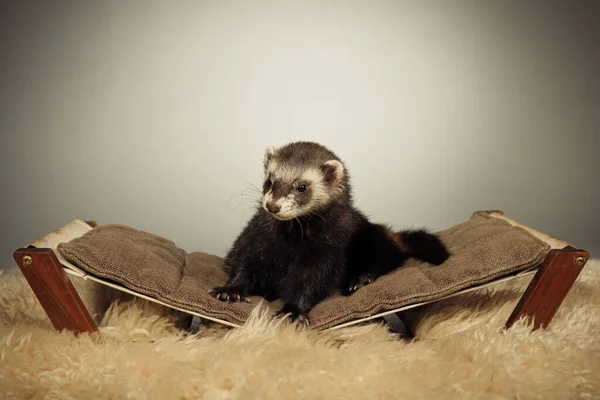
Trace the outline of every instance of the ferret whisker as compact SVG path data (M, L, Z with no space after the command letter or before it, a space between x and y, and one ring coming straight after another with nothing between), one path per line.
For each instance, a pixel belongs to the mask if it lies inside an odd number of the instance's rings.
M233 199L237 197L242 196L242 193L241 192L237 192L234 194L228 199L226 204L229 205L229 204Z
M241 193L241 197L244 198L253 198L260 199L263 197L262 193L253 192L247 193L245 191Z
M238 196L240 202L241 201L258 201L262 200L262 198L258 196L240 195L242 196Z
M255 210L255 207L248 207L242 214L240 218L240 224L242 224L242 220L243 220L247 212L252 211L250 210Z
M258 199L262 198L262 193L259 195L258 193L250 195L245 193L246 189L240 190L242 191L237 192L230 197L227 202L227 206L234 198L240 198L244 200L248 198L254 198Z
M263 199L257 196L240 196L238 200L237 206L235 206L235 208L239 207L241 205L251 203L260 203ZM230 201L227 203L231 203L231 199Z
M297 220L301 229L301 240L305 239L304 238L304 229L301 222L299 218L297 218L297 217L293 219Z
M255 204L257 206L261 203L258 201L246 201L239 204L233 208L234 211L238 209L239 207L244 206ZM250 210L253 207L249 207Z
M250 182L246 181L246 184L250 186L246 189L252 190L262 195L263 191L255 185Z
M311 216L309 215L311 214L307 214L302 216L305 220L305 221L307 224L307 226L310 226L311 223L315 223L314 222Z
M317 211L313 211L308 215L313 215L318 217L322 219L324 221L325 221L325 217L322 215Z

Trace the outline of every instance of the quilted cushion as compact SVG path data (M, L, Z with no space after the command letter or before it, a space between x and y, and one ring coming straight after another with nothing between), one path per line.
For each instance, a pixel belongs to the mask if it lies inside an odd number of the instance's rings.
M500 277L534 267L542 261L550 249L549 245L521 228L483 213L476 213L469 220L437 233L453 255L444 264L437 266L411 259L402 267L384 276L350 296L335 295L318 304L309 315L313 329L323 329L408 305L438 299L465 288L486 283ZM251 303L225 303L211 297L207 292L215 286L224 284L227 278L221 257L201 252L187 253L170 240L123 225L101 225L82 236L58 245L57 249L64 258L90 274L116 282L130 289L155 298L165 303L238 325L243 324L254 306L264 298L250 297ZM276 310L282 306L281 300L270 303Z

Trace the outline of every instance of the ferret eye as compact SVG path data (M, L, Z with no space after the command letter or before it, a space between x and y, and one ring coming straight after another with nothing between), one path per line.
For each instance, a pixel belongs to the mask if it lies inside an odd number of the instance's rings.
M301 192L305 192L306 190L306 185L299 185L297 188L298 191Z
M265 183L266 186L269 187L273 184L272 183L271 179L268 179Z

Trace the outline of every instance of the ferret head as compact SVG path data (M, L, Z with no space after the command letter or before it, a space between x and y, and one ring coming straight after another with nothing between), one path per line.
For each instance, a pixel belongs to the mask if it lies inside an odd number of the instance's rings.
M265 152L264 159L263 208L277 219L282 220L288 220L313 213L339 199L347 189L348 178L344 165L335 154L323 146L313 142L294 142L277 149L269 146Z

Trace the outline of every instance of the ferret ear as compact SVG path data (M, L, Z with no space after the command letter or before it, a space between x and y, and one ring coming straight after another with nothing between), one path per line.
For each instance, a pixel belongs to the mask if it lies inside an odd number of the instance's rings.
M345 171L344 165L338 160L330 160L326 162L321 166L321 170L323 171L324 175L324 180L329 183L336 184L340 183L344 177Z
M269 162L274 155L275 153L275 149L273 146L269 146L267 147L266 147L264 155L264 160L265 168Z

